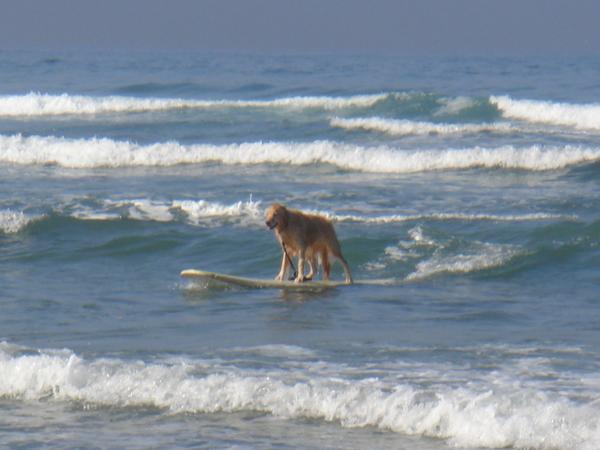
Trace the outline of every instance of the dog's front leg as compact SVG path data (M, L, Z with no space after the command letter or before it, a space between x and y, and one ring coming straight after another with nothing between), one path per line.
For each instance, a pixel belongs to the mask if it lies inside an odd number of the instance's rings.
M279 281L283 281L285 280L285 276L287 272L289 263L285 253L283 253L282 258L282 260L279 273L278 274L275 278L275 280Z

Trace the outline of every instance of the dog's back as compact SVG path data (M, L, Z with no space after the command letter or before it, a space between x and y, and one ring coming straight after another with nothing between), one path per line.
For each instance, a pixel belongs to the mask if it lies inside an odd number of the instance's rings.
M313 214L306 214L296 210L288 210L300 226L303 232L306 246L311 253L320 255L324 279L328 279L330 274L330 268L329 257L332 256L340 261L344 269L347 282L353 282L348 265L341 252L341 248L335 230L331 221L325 217Z

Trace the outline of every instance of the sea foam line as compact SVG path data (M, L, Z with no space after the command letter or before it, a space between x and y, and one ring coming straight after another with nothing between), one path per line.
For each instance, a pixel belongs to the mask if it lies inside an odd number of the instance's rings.
M239 201L229 204L216 201L201 200L184 200L162 201L142 198L113 200L109 199L96 201L97 205L90 205L89 199L85 197L84 201L73 199L66 205L57 206L58 213L82 220L95 220L106 221L119 220L124 218L137 220L163 222L180 221L182 214L185 216L184 221L195 225L211 225L234 221L249 225L262 223L262 215L261 202L250 199L246 201Z
M329 164L345 170L381 173L406 173L477 168L496 168L538 171L561 169L573 165L600 160L600 148L567 145L563 146L539 146L517 147L510 145L494 148L475 147L460 149L430 150L403 150L388 146L369 147L328 141L317 141L306 143L284 142L262 142L220 145L199 144L187 145L171 142L142 145L130 142L107 139L70 139L64 138L14 135L10 136L0 136L0 163L36 165L53 164L68 168L112 168L146 166L168 166L214 162L230 165L282 164L297 166L315 164Z
M390 96L401 95L387 93L367 95L359 95L344 97L310 96L287 97L269 100L199 100L175 98L142 98L122 96L107 96L99 97L63 94L59 95L33 93L22 95L10 95L0 96L0 116L9 117L25 117L79 114L105 114L109 113L150 112L177 109L231 108L316 108L331 110L355 107L369 107Z
M180 362L131 362L118 359L84 360L68 350L24 351L3 342L0 346L0 398L22 399L29 401L53 401L74 402L116 408L159 408L173 413L202 414L253 411L270 414L283 419L298 418L335 422L345 427L361 427L370 426L405 434L445 439L450 445L466 447L590 450L598 448L600 437L597 418L600 413L597 403L590 401L577 403L538 385L523 385L508 371L501 373L492 372L487 376L459 386L439 381L448 379L448 370L431 366L428 370L438 382L421 386L396 376L377 378L355 375L361 373L361 367L351 368L354 375L329 369L321 360L316 367L309 362L296 361L292 377L288 368L258 369L243 368L205 361L182 358Z
M89 197L71 199L67 203L56 205L54 209L56 213L84 220L119 220L124 218L160 222L183 221L196 225L210 225L231 222L249 226L264 226L263 217L265 206L261 200L248 199L227 203L202 199L179 199L168 201L145 198L117 199L100 199L91 201ZM486 214L451 212L437 212L414 214L346 214L323 210L303 209L308 213L321 215L335 222L343 222L373 224L386 224L421 221L486 221L509 222L565 220L563 221L577 221L579 217L572 215L563 215L543 212L518 214ZM22 214L7 211L5 224L16 217L26 219ZM29 221L22 221L23 226Z
M508 96L492 96L489 101L498 108L504 117L531 122L562 126L572 127L583 130L600 130L600 104L575 104L545 101L527 100L520 100L514 99Z
M406 215L396 214L372 216L346 215L320 211L315 211L315 213L323 215L335 221L340 222L374 223L379 224L408 222L425 220L430 221L486 221L509 222L560 220L576 221L579 217L572 215L565 215L545 213L508 214L506 215L493 214L447 213L442 212L436 213L410 214Z
M234 219L241 218L253 224L262 223L262 217L263 213L260 206L260 202L250 200L246 201L239 201L233 204L227 205L217 202L210 202L203 200L190 200L174 201L169 209L178 209L184 212L187 216L189 221L196 224L204 223L208 219Z
M486 132L507 133L516 131L515 127L506 123L474 124L458 124L438 123L392 119L388 119L379 117L357 118L345 118L335 117L330 120L330 126L351 130L362 130L379 132L395 136L422 135L438 134L439 135L453 135L474 134Z
M237 220L247 225L263 225L264 204L259 200L238 201L230 204L202 199L194 200L190 199L167 201L138 198L136 199L102 200L100 205L93 207L75 200L69 204L70 215L81 220L117 220L125 217L136 220L148 220L160 222L178 221L179 212L183 213L189 223L200 225L225 220ZM414 214L387 214L377 215L341 214L323 210L304 210L306 212L323 216L335 222L344 222L374 224L384 224L423 221L487 221L510 222L564 220L571 221L578 221L578 216L543 213L507 214L508 215L442 212ZM58 210L65 210L65 205Z

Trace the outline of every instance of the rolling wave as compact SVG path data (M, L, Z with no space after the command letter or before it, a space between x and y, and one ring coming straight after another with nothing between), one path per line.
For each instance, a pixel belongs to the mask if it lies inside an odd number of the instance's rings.
M414 121L406 120L388 119L379 117L359 118L342 118L336 117L330 120L330 126L351 130L362 130L380 132L395 136L420 135L428 135L432 134L445 135L452 135L475 134L486 132L504 133L515 132L517 128L507 123L455 124L450 124Z
M336 423L349 428L370 426L399 433L447 440L449 445L465 447L589 450L597 448L600 441L597 425L598 410L593 387L596 383L594 378L569 378L569 384L578 379L577 401L562 392L562 378L542 384L534 375L546 373L552 361L527 359L528 372L522 373L524 361L517 357L504 363L498 370L483 372L465 385L461 367L445 363L424 365L401 361L383 366L390 375L374 378L371 373L378 368L372 364L348 366L302 359L292 361L282 360L283 368L244 368L216 359L193 359L181 357L171 361L129 361L113 358L85 359L68 350L34 350L22 348L3 342L0 346L0 398L31 401L55 401L111 408L154 408L174 414L206 414L251 411L268 414L283 419L310 419ZM547 383L556 383L556 392L547 387Z
M525 100L517 100L507 96L492 96L489 101L495 105L501 112L504 117L530 122L561 126L567 126L582 130L600 130L600 104L575 104L545 101Z
M259 200L238 201L230 204L202 199L196 200L187 199L183 200L162 201L140 198L114 200L110 199L92 200L86 197L72 200L65 204L50 206L51 214L34 216L10 209L0 210L0 233L11 234L20 232L33 222L43 221L51 216L64 217L80 220L98 221L133 220L157 222L181 222L202 226L220 226L226 223L235 223L243 226L263 227L263 216L266 206ZM508 215L438 212L415 214L343 214L321 210L304 210L308 213L321 215L334 222L343 222L363 224L387 224L426 221L458 221L469 222L490 221L497 222L566 221L573 222L579 219L575 216L545 213L507 214Z
M201 144L185 146L175 142L158 143L145 146L130 142L107 139L71 139L67 138L13 135L0 137L0 163L31 165L45 165L52 164L67 168L114 168L148 166L166 167L183 164L201 164L211 162L232 165L280 164L296 166L315 164L329 164L344 170L379 173L407 173L478 168L493 168L538 171L554 170L600 160L600 148L567 145L563 146L544 146L534 145L522 148L509 145L493 148L476 147L460 149L436 150L402 150L388 146L367 147L328 141L316 141L308 143L282 142L262 142L220 145Z
M205 100L199 99L120 96L92 96L63 94L59 95L31 92L23 95L0 95L0 117L38 117L64 115L88 115L139 112L152 112L182 109L257 108L315 109L330 111L352 108L371 108L386 100L396 102L396 108L405 103L406 108L418 110L428 110L432 116L460 116L466 111L475 109L490 120L488 108L498 110L503 118L559 126L566 126L581 130L600 130L600 104L573 104L547 101L519 100L506 96L491 96L487 99L476 99L468 97L448 98L416 93L385 92L374 94L339 96L303 96L250 100ZM351 119L335 118L331 121L332 126L348 129L362 129L398 135L413 134L453 134L487 132L511 132L510 124L491 124L481 123L456 125L452 124L438 124L372 117Z
M161 222L183 222L194 225L209 226L219 226L229 222L247 226L262 225L263 210L260 201L240 201L229 204L216 201L198 200L175 200L168 202L140 198L115 200L108 199L91 201L87 198L80 200L75 199L64 205L58 205L53 208L56 214L63 217L69 217L81 220L99 221L130 220Z
M576 221L578 217L571 215L565 215L545 213L513 214L504 215L493 214L447 213L448 212L413 214L393 214L373 216L337 214L324 211L315 211L313 212L324 216L336 222L348 222L380 224L410 222L426 220L427 221L461 221L468 222L479 221L512 222L544 221L555 220Z
M511 263L516 258L527 254L531 251L516 245L475 241L468 241L452 239L445 241L440 241L426 235L421 226L417 226L408 231L409 240L402 240L396 245L386 247L383 256L364 265L368 271L375 271L385 269L388 265L398 263L409 263L411 272L404 279L408 281L419 281L441 275L466 275L501 267Z
M24 95L14 95L0 96L0 116L9 117L35 117L61 115L86 114L90 115L98 114L138 112L151 112L178 109L229 108L315 108L327 110L331 110L355 107L369 107L389 97L398 94L388 94L360 95L344 97L312 96L280 98L271 100L198 100L178 98L144 98L121 96L114 96L96 97L64 94L56 95L36 93L31 93Z
M414 281L425 279L441 274L468 274L494 268L500 267L508 263L514 258L523 254L524 251L511 245L506 245L483 242L470 243L471 244L459 254L445 254L445 252L438 251L429 258L417 263L415 270L406 277L407 280Z

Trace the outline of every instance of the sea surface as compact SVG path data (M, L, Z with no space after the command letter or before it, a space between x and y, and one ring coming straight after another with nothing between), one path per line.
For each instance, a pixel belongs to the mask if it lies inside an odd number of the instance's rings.
M600 58L465 58L188 52L0 52L0 448L397 449L414 450L475 449L598 450L600 440ZM277 242L264 223L264 211L273 201L331 218L355 280L392 279L386 286L357 285L312 292L241 288L181 279L180 270L195 268L251 277L274 278L281 258ZM341 265L335 264L333 277L342 279Z

